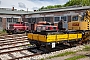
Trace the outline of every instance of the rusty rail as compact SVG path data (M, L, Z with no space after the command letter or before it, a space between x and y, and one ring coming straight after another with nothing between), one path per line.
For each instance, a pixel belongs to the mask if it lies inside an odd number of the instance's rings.
M24 43L29 41L20 41L18 42L2 42L0 45L0 46L7 45L12 45L13 44ZM7 44L6 45L6 43L7 43Z
M1 52L0 55L5 54L16 52L27 50L28 49L21 49L19 50L9 51L5 52Z
M20 47L23 46L27 46L29 44L24 44L26 45L22 45L10 47L0 49L1 50L9 49L14 48Z
M34 54L30 55L19 57L11 59L7 59L10 60L14 60L18 59L18 60L23 58L34 57L32 56L42 55L39 53Z
M16 42L4 44L0 44L0 46L9 45L17 44L22 43L29 42L27 41L23 42Z

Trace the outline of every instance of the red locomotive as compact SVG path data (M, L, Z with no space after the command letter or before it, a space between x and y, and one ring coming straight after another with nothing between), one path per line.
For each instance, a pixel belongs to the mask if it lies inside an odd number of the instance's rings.
M51 30L49 31L54 30L58 31L56 30L58 30L58 26L54 26L54 24L49 23L51 22L42 21L37 22L39 23L34 23L22 22L18 22L14 24L9 24L9 26L6 31L8 32L6 33L10 33L8 34L13 33L27 32L33 32L37 31L42 32L40 31Z
M24 32L28 31L28 23L26 22L16 22L18 23L10 24L9 23L9 27L6 29L7 33L15 33Z

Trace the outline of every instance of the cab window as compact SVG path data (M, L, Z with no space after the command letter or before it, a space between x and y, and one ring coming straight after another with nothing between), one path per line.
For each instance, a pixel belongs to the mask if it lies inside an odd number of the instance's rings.
M78 21L78 16L73 16L72 19L72 21Z
M41 27L39 26L35 29L40 30L41 30Z
M84 15L82 15L81 21L85 20L84 19Z
M56 30L56 27L53 27L54 30Z
M40 29L45 30L46 30L46 27L44 26Z
M50 27L48 27L48 30L50 30Z

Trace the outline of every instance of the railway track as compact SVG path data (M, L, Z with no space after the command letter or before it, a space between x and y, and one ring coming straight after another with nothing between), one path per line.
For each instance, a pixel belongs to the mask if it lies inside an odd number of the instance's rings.
M38 55L40 56L42 54L41 51L40 51L36 49L32 49L32 50L37 52L37 51L40 53L34 53L29 49L26 47L30 46L29 42L26 35L24 34L16 34L12 35L8 35L0 36L0 59L3 60L29 60ZM58 48L58 52L60 50L61 50L69 48L68 46L61 46L63 47L59 46L59 48L58 45L56 50L55 48L56 52ZM87 38L90 39L90 37ZM51 52L53 52L52 50ZM38 58L38 57L37 56L37 58Z
M36 55L40 55L40 53L36 54L31 53L33 52L27 51L29 50L25 47L28 47L29 43L28 39L27 41L27 36L24 34L16 34L12 35L8 35L0 36L0 59L3 60L13 60L26 58L31 59L29 58Z

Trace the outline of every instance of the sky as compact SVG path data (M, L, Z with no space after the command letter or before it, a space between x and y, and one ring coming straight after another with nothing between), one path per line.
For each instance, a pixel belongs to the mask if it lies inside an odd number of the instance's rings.
M42 6L55 5L60 4L61 5L65 4L68 0L0 0L0 8L10 8L14 7L15 9L22 10L27 10L28 8L29 11L33 11L33 10L41 8Z

